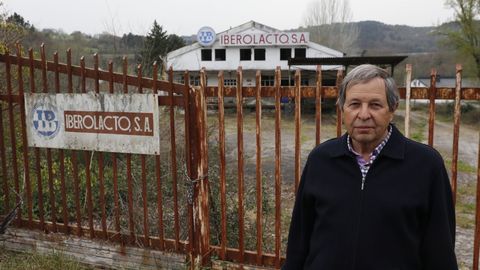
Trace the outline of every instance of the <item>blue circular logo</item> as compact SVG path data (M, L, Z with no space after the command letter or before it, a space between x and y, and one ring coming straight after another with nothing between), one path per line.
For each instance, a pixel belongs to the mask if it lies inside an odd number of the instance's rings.
M50 139L54 137L58 134L60 127L58 116L58 113L55 107L50 104L37 103L34 107L32 111L32 120L33 126L35 130L38 135L47 139Z
M205 26L201 28L200 29L197 34L197 41L203 46L212 46L216 39L216 34L214 30L211 27Z

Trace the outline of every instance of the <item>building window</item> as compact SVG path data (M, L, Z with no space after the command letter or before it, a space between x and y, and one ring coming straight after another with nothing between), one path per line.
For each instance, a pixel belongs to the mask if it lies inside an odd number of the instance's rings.
M251 49L240 49L240 60L243 61L250 61L251 59Z
M306 48L295 48L295 58L306 58Z
M281 86L295 86L295 80L294 76L293 76L289 78L287 77L283 77L281 80ZM303 86L308 86L309 84L309 78L303 77L302 77L300 81L300 85Z
M280 60L289 60L291 57L291 48L280 48Z
M274 86L274 76L263 76L262 74L261 79L261 86Z
M293 77L289 78L287 77L282 77L281 82L281 86L293 86L295 85L295 81Z
M226 49L215 49L215 61L225 61L226 59Z
M266 50L264 49L254 49L254 60L257 61L265 61L266 56L265 58Z
M237 81L235 80L237 79L224 79L224 86L228 87L235 86L236 86Z
M309 79L307 78L303 78L302 76L300 84L302 85L300 86L308 86L309 84Z
M176 76L175 82L180 84L184 84L185 83L184 78L184 76L182 75L177 77Z
M200 76L190 76L190 85L197 86L201 85L200 84Z
M204 61L211 61L212 59L212 50L210 49L202 49L201 52L201 60Z

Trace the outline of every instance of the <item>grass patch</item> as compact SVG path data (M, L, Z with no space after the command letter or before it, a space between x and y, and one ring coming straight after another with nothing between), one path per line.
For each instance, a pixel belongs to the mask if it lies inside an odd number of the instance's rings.
M414 125L413 129L412 127L411 139L412 139L418 142L422 142L425 141L425 130L426 124L425 122L421 122L421 123Z
M476 183L467 183L469 184L459 186L457 192L457 202L455 207L456 217L456 222L459 227L468 229L472 229L474 227L475 219L474 221L476 207L475 205L475 201L470 199L476 196Z
M457 165L457 170L458 172L469 173L476 173L476 168L465 162L461 160L458 160ZM451 159L447 159L446 158L445 163L446 168L451 168L452 164L452 160Z
M31 269L54 270L58 269L81 270L89 270L95 268L88 267L60 253L54 253L46 255L41 254L37 253L19 253L10 251L0 248L0 269Z

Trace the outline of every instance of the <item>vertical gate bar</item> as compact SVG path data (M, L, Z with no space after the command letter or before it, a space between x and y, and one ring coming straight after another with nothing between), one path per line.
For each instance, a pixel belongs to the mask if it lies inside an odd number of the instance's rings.
M461 107L460 101L461 97L462 75L462 65L458 64L456 66L456 82L455 95L454 118L454 123L453 146L453 154L451 167L452 179L452 186L453 200L454 204L456 203L457 187L457 173L458 153L460 121Z
M7 94L9 95L8 104L9 123L10 125L10 136L12 156L11 161L13 172L13 176L15 192L19 195L19 180L17 160L16 132L15 131L15 123L13 111L12 89L11 78L11 71L10 56L8 52L5 54L7 59L6 64L7 88ZM21 222L21 211L18 211L16 222L19 225ZM16 195L16 204L20 203L20 198Z
M322 115L322 104L321 106L322 98L322 67L319 65L316 70L316 90L315 94L316 99L315 100L316 116L316 120L315 124L316 128L316 145L320 144L321 140L321 133L322 119L321 121Z
M245 232L244 223L244 163L244 157L243 153L244 149L243 144L243 92L242 94L243 86L243 78L242 69L240 66L237 70L237 79L236 98L237 120L237 126L238 168L238 201L239 239L239 250L240 254L239 259L242 264L244 261L244 236Z
M295 74L295 166L295 194L297 191L300 180L301 169L300 165L301 159L300 161L301 149L301 74L299 68Z
M3 138L6 138L3 136L3 107L1 111L0 109L0 114L2 114L0 118L0 125L1 131L0 135L2 135L0 139L1 146L2 164L3 177L4 179L3 186L5 204L4 208L5 214L9 212L10 212L10 194L8 181L9 179L7 171L6 157L4 141ZM7 66L7 62L9 67L9 61L8 52L4 53L7 57L6 68ZM6 80L9 80L8 76ZM9 104L8 107L10 106Z
M69 235L68 218L68 214L66 194L65 173L64 150L59 148L58 152L59 166L61 195L62 201L62 212L63 232ZM59 63L58 52L54 52L54 60L55 82L55 93L60 93L60 79L58 67L59 67Z
M9 193L7 169L6 161L5 148L4 141L5 135L4 137L3 120L3 110L2 103L0 103L0 154L2 173L3 182L4 204L4 213L2 214L7 214L9 211Z
M281 103L280 105L281 91L280 85L281 79L281 74L280 67L277 66L275 72L275 266L277 269L280 268L280 261L281 239L280 235L281 227Z
M121 235L120 224L120 211L119 204L118 181L118 176L117 157L117 153L112 153L112 166L113 174L112 178L113 184L113 189L114 211L114 224L116 235L115 239L119 242L123 243ZM109 84L109 93L112 94L114 93L114 84L113 77L114 79L113 70L113 62L111 59L108 64Z
M23 68L22 63L22 51L21 47L19 43L16 44L17 56L18 78L19 86L18 84L19 96L21 97L20 104L20 111L22 134L23 162L24 164L24 176L25 192L24 196L26 196L27 205L28 227L32 228L33 223L32 202L32 195L30 179L30 164L28 152L28 146L26 130L26 119L24 96Z
M143 153L141 156L140 154L141 162L141 170L142 170L141 174L142 186L143 212L144 245L148 247L150 246L150 241L148 221L148 210L147 195L146 172L146 157ZM142 77L143 77L141 64L140 63L137 67L138 91L139 93L143 93L142 82Z
M98 162L99 170L98 174L99 174L100 196L100 203L102 214L101 224L102 228L103 238L105 241L108 237L107 230L106 218L105 199L104 177L103 158L103 154L102 152L98 152Z
M479 133L479 137L477 157L477 172L476 195L476 203L475 212L476 210L475 219L474 244L473 255L473 263L472 270L478 270L479 268L479 262L480 240L480 131Z
M89 229L90 233L90 238L95 238L95 233L93 219L93 203L92 194L91 171L91 158L93 158L93 152L88 151L84 151L85 174L86 176L86 197L88 216ZM81 87L81 92L86 94L86 77L85 62L85 58L83 55L80 60Z
M94 53L93 57L94 59L94 72L95 76L94 83L95 87L94 88L96 93L98 94L99 92L99 87L100 89L99 82L99 58L98 53Z
M81 222L82 216L81 218L80 197L80 187L78 170L77 159L77 151L73 150L69 153L71 154L73 175L74 181L74 191L75 209L76 213L77 233L78 236L82 236L83 234ZM67 51L67 83L68 93L73 93L73 87L72 68L71 51L70 47Z
M431 74L430 82L429 95L429 120L428 141L428 145L433 146L434 134L435 112L436 87L436 78L437 74L436 70L432 67Z
M342 108L340 108L337 104L336 108L337 124L337 137L340 137L342 132ZM336 84L337 99L340 91L340 86L342 82L343 76L343 70L339 69L337 73Z
M108 237L107 231L106 216L105 193L104 181L103 154L102 152L98 152L98 169L99 191L100 192L99 196L101 212L101 222L103 237L106 240ZM99 78L99 57L96 52L94 55L94 60L95 82L95 91L98 95L100 93Z
M127 177L128 199L128 204L129 226L129 231L130 235L129 242L130 244L134 244L136 239L135 236L135 230L133 202L133 182L131 170L131 154L127 154L126 162L127 170Z
M406 80L405 84L406 88L405 107L405 125L404 123L405 129L405 136L410 139L410 109L411 89L411 83L412 69L412 65L410 64L406 64Z
M35 155L36 173L37 178L38 200L39 215L40 225L40 230L44 230L44 218L43 195L43 191L40 162L40 151L38 147L35 147L34 150ZM35 73L34 62L33 49L29 49L29 61L30 83L31 93L36 93L35 78Z
M128 205L129 229L130 237L129 241L132 245L135 241L135 231L133 201L133 182L131 168L131 154L127 152L126 156L127 176L128 201ZM123 82L124 94L128 93L127 74L128 76L128 62L126 57L123 57Z
M191 177L192 173L192 157L191 138L193 133L190 127L191 123L193 123L196 121L191 121L191 114L192 110L190 109L191 103L189 76L188 71L184 71L184 85L185 87L183 95L184 96L185 122L185 142L186 146L185 150L187 173L187 177ZM195 268L194 261L195 256L194 229L193 203L189 203L187 207L188 215L188 244L187 248L190 264L190 269L192 270Z
M175 250L178 251L179 249L179 226L178 199L177 172L176 146L175 118L174 103L174 98L173 91L174 93L173 74L173 70L171 66L168 72L168 76L170 88L169 91L170 105L169 109L170 117L170 131L171 153L171 164L172 182L174 210L174 222Z
M190 99L191 103L189 107L190 113L190 133L189 135L191 155L191 168L190 181L201 178L201 166L200 161L201 157L199 144L200 138L200 131L199 114L202 110L199 106L200 91L192 86ZM194 258L192 262L196 261L200 253L200 232L199 234L200 223L198 211L199 199L199 189L196 183L192 182L191 183L193 191L192 198L192 217L193 221L192 226L192 254Z
M49 189L50 209L50 217L52 224L52 228L55 233L57 231L56 222L56 216L55 195L53 181L52 155L50 147L46 149L47 159L47 163L48 185ZM41 46L41 51L42 73L42 79L43 93L49 93L48 87L47 68L47 63L45 50L45 46L43 43Z
M200 79L201 87L201 91L199 92L198 99L197 108L200 109L198 114L199 134L200 158L199 162L199 179L202 179L198 184L198 197L197 195L198 205L199 227L200 239L199 244L200 248L199 253L201 266L205 266L210 263L210 234L209 211L209 203L208 166L208 152L207 121L206 94L207 81L205 69L202 69L200 73L201 81Z
M157 200L158 222L158 229L160 249L164 250L164 235L163 212L163 206L162 189L161 174L160 149L159 152L155 157L156 176L157 192ZM155 94L157 93L158 67L156 60L153 65L153 84L152 89ZM160 124L160 121L157 123ZM160 131L160 126L159 129Z
M227 233L226 210L226 169L225 146L225 129L224 106L224 74L221 70L218 75L218 90L217 94L218 100L219 141L219 153L220 167L219 169L220 173L219 177L220 185L220 194L221 216L220 218L221 222L221 229L220 252L220 259L225 260L226 253Z
M262 223L263 217L263 185L262 178L263 174L262 169L262 139L261 141L262 116L261 89L262 91L261 82L261 72L258 70L256 73L256 209L257 213L256 218L257 243L256 244L257 250L256 263L260 266L262 262L263 248L263 221Z

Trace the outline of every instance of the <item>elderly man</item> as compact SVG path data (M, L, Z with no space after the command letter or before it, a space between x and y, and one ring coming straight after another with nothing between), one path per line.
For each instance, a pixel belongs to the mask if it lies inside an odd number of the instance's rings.
M338 103L343 112L343 119L347 132L344 136L324 142L315 148L310 154L304 169L293 212L289 235L286 261L282 269L351 270L458 270L454 251L455 233L455 221L451 190L447 173L441 156L433 148L405 138L391 122L398 104L399 96L394 80L384 70L372 65L361 65L350 71L342 83L339 94Z

